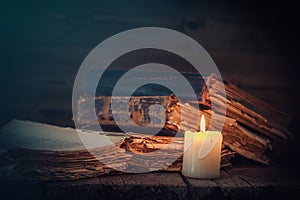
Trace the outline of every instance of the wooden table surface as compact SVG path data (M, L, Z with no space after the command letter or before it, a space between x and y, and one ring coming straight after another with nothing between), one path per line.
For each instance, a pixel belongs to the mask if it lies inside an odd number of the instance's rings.
M266 167L250 166L248 167L236 167L221 171L221 178L212 180L206 180L187 178L178 173L157 173L135 174L117 175L67 181L36 181L0 180L0 186L2 199L266 199L300 199L300 178L299 173L293 170L282 167Z

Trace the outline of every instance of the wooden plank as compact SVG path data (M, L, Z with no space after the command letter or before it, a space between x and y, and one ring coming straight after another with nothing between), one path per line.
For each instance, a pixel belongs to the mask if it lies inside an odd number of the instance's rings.
M44 187L47 188L43 196L52 199L123 199L126 194L125 187L122 178L119 176L110 176L108 177L102 177L98 178L84 179L72 181L54 182L46 183Z
M124 187L123 180L118 176L112 176L108 177L94 178L87 179L68 181L53 181L49 182L31 181L0 181L0 187L1 185L0 194L1 198L6 199L29 199L33 200L48 199L108 199L122 199L126 194Z
M253 189L253 196L258 199L264 199L262 198L273 199L300 199L300 174L298 171L281 167L273 167L269 168L263 167L244 167L242 168L235 168L230 170L230 174L237 176L251 185Z
M69 181L35 182L14 182L10 181L6 182L0 182L1 189L5 188L5 191L0 192L1 197L5 197L7 199L22 199L23 196L26 199L109 199L107 200L116 199L183 199L187 199L187 189L186 185L178 173L150 173L148 174L136 174L117 176L113 176L85 179Z
M185 181L189 189L188 198L189 199L209 199L213 200L216 199L221 199L221 197L223 197L221 190L219 188L216 183L211 180L197 179L190 178L182 176Z
M222 170L220 179L207 180L195 179L183 177L178 173L157 173L135 174L109 176L76 180L62 181L28 181L12 180L8 181L0 180L0 195L6 199L97 199L192 199L216 199L220 200L225 199L270 199L274 200L279 199L299 199L300 189L300 183L299 172L287 168L269 167L259 167L245 167L233 168L229 170Z
M189 197L192 199L233 199L231 198L237 199L241 198L242 199L248 199L248 197L252 198L251 197L252 190L251 185L236 177L229 175L226 171L222 170L221 171L221 177L218 179L207 180L199 179L194 179L185 177L187 184L189 187L189 192L190 190Z
M187 188L179 173L149 173L147 174L141 174L121 175L125 186L126 195L125 198L128 199L186 199L187 193Z
M237 199L251 199L252 197L252 189L251 185L244 181L238 177L230 174L225 170L222 170L221 172L221 176L219 179L215 179L214 181L220 189L225 198L232 199L232 198Z
M234 168L227 170L221 170L221 176L219 179L207 180L195 179L183 177L189 188L189 199L274 199L299 199L300 195L300 176L299 172L291 171L293 172L283 173L291 170L286 168L270 167L244 167Z
M1 199L11 199L15 200L20 199L29 199L33 200L46 199L42 197L46 197L43 193L44 188L43 190L44 185L34 182L27 182L15 180L13 181L1 180L0 178L0 195Z

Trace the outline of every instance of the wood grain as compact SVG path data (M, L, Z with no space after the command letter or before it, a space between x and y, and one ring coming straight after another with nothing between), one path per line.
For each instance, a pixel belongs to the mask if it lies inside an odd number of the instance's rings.
M299 199L300 195L300 174L295 170L283 167L275 167L242 166L220 171L222 176L218 179L214 179L208 180L187 178L178 173L157 173L135 174L104 176L73 180L50 180L26 181L17 179L13 180L6 180L0 179L0 195L6 199L97 199L140 199L141 196L144 199L216 199L220 200L227 199L270 199L274 200L281 199Z

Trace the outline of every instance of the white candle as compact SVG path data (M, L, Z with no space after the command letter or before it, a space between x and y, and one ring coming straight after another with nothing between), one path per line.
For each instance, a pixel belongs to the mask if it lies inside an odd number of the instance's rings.
M217 131L205 131L205 122L204 117L202 114L200 128L201 132L196 132L186 131L184 137L184 150L183 161L182 174L188 177L197 178L218 178L220 175L221 146L222 142L222 134Z

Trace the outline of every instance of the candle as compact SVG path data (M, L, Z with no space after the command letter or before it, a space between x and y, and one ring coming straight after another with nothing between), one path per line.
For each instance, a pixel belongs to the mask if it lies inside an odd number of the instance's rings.
M201 118L200 128L200 132L196 132L186 131L184 137L184 148L183 161L182 174L188 177L197 178L218 178L220 175L220 164L221 154L222 134L217 131L205 131L205 120L203 114Z

